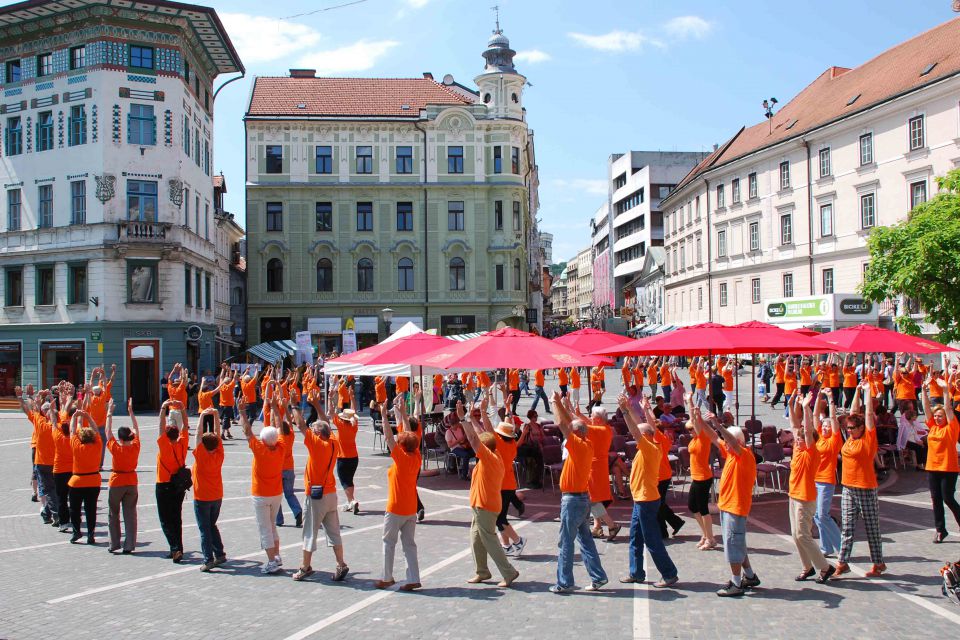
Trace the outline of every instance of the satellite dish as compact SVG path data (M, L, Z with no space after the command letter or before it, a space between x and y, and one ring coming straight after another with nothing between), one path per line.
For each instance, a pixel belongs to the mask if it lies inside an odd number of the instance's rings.
M445 85L449 85L447 86L454 84L454 78L451 73L450 75L449 73L443 76L442 83ZM960 2L960 0L957 1Z

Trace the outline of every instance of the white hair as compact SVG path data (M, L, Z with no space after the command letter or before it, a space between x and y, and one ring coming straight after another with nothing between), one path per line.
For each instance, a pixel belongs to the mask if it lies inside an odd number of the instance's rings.
M173 409L168 412L168 420L175 425L178 430L182 429L183 423L183 415L181 411L177 409Z
M727 427L727 431L729 434L737 439L741 446L745 445L745 438L743 430L739 427L734 426L732 427Z
M591 418L601 420L605 422L607 421L608 417L607 409L603 407L597 406L593 406L591 413Z
M268 446L273 446L277 444L279 436L278 430L274 427L264 427L260 433L260 438L263 443Z

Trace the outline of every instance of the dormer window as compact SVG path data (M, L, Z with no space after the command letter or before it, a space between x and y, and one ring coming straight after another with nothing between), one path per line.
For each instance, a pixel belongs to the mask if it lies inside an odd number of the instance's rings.
M511 94L511 98L514 103L518 103L519 101L518 97L516 93Z
M486 93L483 97L483 101L486 105L490 103L492 98L490 93Z

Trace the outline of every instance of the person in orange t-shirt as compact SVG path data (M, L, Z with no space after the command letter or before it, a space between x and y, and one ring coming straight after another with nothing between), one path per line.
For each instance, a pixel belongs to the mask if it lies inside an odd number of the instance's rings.
M569 377L568 370L562 367L557 370L558 384L562 397L566 397L568 395Z
M689 464L691 483L688 499L688 507L701 528L701 538L696 547L701 550L711 550L717 547L713 531L713 521L709 509L710 497L714 480L710 460L712 443L707 432L709 428L704 421L700 410L693 405L692 395L686 394L687 409L690 418L685 427L693 432L693 438L688 442Z
M121 551L125 554L132 554L136 546L137 528L138 477L136 472L141 446L138 423L133 411L133 400L129 397L127 407L132 426L119 428L115 437L112 428L112 418L114 403L110 400L106 423L107 447L112 457L111 474L108 483L108 527L110 539L109 553L115 553L121 550L120 518L122 509L124 537Z
M840 529L836 521L831 515L831 509L836 488L838 456L843 445L843 441L837 425L836 410L832 392L829 388L822 387L813 412L819 421L819 436L815 445L818 452L818 464L815 476L815 483L817 491L817 509L814 520L819 532L819 547L825 556L839 554L841 539ZM828 417L821 419L825 404L828 408Z
M591 514L594 519L594 527L591 532L594 538L603 538L603 524L608 527L607 541L613 541L622 527L612 518L607 509L612 503L613 499L610 482L610 452L614 431L608 421L606 409L602 407L594 407L591 412L587 438L593 449L592 465L588 490L591 506Z
M470 503L473 516L470 533L476 574L466 582L476 585L493 577L488 568L488 556L493 560L502 577L499 587L510 587L520 574L508 560L496 534L496 520L502 504L501 490L504 473L504 463L496 451L498 444L495 434L485 432L479 420L472 414L466 421L463 403L458 401L456 408L457 415L464 427L464 432L478 459L471 478Z
M280 431L279 438L279 445L284 451L284 459L281 476L282 480L283 496L295 518L295 526L299 529L302 525L303 514L302 509L294 490L296 477L293 451L296 440L296 435L289 421L290 415L282 419L278 419L276 423ZM284 526L282 503L275 518L277 526ZM291 403L292 408L298 406L299 402Z
M53 435L55 450L53 469L54 481L58 498L58 509L59 531L65 533L70 531L69 487L68 483L72 473L73 466L70 436L70 424L72 415L75 411L75 404L70 392L63 391L60 396L61 400L60 406L64 408L57 412L57 422L53 430Z
M955 416L952 399L946 393L943 405L931 405L927 388L940 387L942 391L948 385L944 381L930 376L922 392L922 399L928 427L927 442L928 450L925 468L928 475L928 484L933 506L936 534L933 543L941 543L947 536L944 504L949 508L958 524L960 526L960 507L955 496L957 479L960 468L958 461L957 444L960 437L960 423Z
M377 376L374 378L375 396L375 401L377 405L379 405L387 402L386 376Z
M235 390L237 386L239 370L232 370L224 363L222 372L218 380L219 418L221 426L221 431L222 439L234 439L230 431L234 419L235 403Z
M856 367L849 363L849 353L844 358L843 364L841 369L842 379L842 385L844 397L844 408L849 410L852 405L853 398L858 384L858 380L856 371Z
M208 414L212 416L213 424L212 431L197 430L193 452L194 460L192 471L195 516L200 534L200 544L204 562L200 571L207 572L227 561L222 539L217 523L222 505L223 493L222 468L224 460L224 452L219 417L213 409L208 409Z
M186 415L186 405L178 400L172 399L164 402L161 406L159 424L155 494L160 524L170 549L166 557L176 563L181 563L183 555L182 530L182 505L185 495L185 490L176 486L170 479L180 468L185 468L189 441L189 425Z
M554 392L551 401L557 417L557 423L565 439L565 447L568 453L562 469L560 478L561 502L557 583L550 587L550 591L557 594L571 593L575 588L573 572L574 552L574 540L578 543L583 561L591 580L588 590L597 591L607 584L608 579L603 567L589 526L590 502L588 491L592 469L593 447L587 438L588 432L587 424L581 418L574 418L574 410L568 399L561 399L559 392Z
M570 375L570 392L569 396L574 406L579 408L580 402L581 376L579 367L571 367L569 371Z
M354 478L359 462L359 456L356 444L356 438L358 431L358 419L356 411L356 400L351 387L349 394L349 405L337 413L331 409L327 417L330 422L337 432L339 446L336 467L337 476L346 496L346 502L339 506L342 511L353 511L356 516L360 510L359 504L355 499L355 491ZM395 397L403 398L399 391ZM327 404L332 407L332 403Z
M280 541L275 522L281 504L283 489L282 474L285 452L279 441L279 431L275 426L263 427L258 437L254 435L250 423L242 415L241 420L245 437L253 454L253 460L251 472L251 491L261 547L268 559L261 567L261 573L266 574L276 573L282 571L282 561L279 553ZM279 421L278 399L275 397L263 410L272 412L275 419Z
M53 429L57 416L54 400L48 392L41 392L35 400L24 399L20 387L16 387L15 392L22 410L32 425L31 444L33 448L33 463L34 478L38 483L38 494L42 507L40 515L44 524L53 524L59 522L60 500L64 500L66 495L60 496L57 490L54 474L56 451Z
M662 393L665 401L668 401L672 393L673 375L672 367L669 365L668 361L665 357L660 366L659 374ZM654 392L653 397L657 396Z
M70 488L69 495L73 533L70 543L77 543L82 536L81 529L81 511L86 522L87 530L87 544L94 545L97 510L97 504L102 480L99 470L101 443L97 427L90 415L81 409L74 413L71 424L71 443L73 462L73 474L68 483ZM112 412L112 407L108 407L108 414Z
M657 358L651 358L646 369L646 380L651 392L651 397L655 398L659 379L659 367ZM638 391L642 392L642 378L638 385Z
M904 368L901 363L900 354L897 354L895 366L893 373L893 378L895 393L895 398L899 410L902 414L905 407L912 404L916 409L916 389L914 385L914 374L916 370L916 361L911 361L909 367Z
M621 373L623 388L629 387L632 383L633 377L631 363L631 358L628 356L624 358L621 370ZM639 363L639 358L637 360Z
M774 370L774 382L776 386L776 390L773 398L770 404L771 408L775 407L778 401L784 396L785 388L785 382L786 366L787 362L786 357L782 355L778 355L774 362L773 368Z
M534 373L534 399L530 410L536 410L541 399L544 404L544 409L547 414L551 413L548 400L545 391L545 371L542 369L537 369Z
M254 422L259 413L257 392L258 386L258 375L252 375L248 372L243 374L240 380L241 394L246 408L248 421Z

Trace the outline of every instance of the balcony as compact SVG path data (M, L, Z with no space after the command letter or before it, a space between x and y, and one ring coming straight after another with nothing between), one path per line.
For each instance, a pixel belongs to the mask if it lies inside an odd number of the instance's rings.
M123 221L118 224L118 240L125 241L152 242L150 241L165 242L172 227L172 223L162 222L138 221Z

